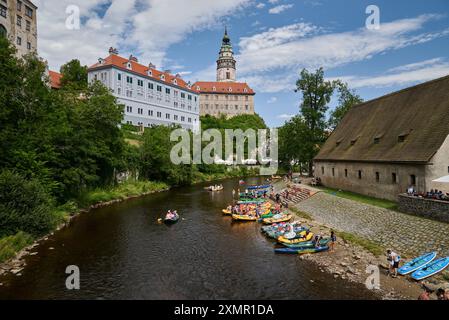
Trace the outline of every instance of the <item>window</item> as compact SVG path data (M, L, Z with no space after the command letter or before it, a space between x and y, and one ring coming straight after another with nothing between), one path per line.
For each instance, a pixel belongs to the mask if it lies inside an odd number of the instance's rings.
M332 176L335 176L335 168L332 168Z
M177 121L178 121L178 115L174 115L174 120Z
M249 106L247 105L245 105L246 112L247 111L249 110Z
M7 8L5 6L1 5L0 6L0 16L2 16L6 18L7 16Z
M143 115L143 109L142 108L138 108L138 114Z
M154 87L153 83L149 82L148 85L148 89L153 90L154 88Z
M21 46L20 45L22 44L22 40L21 37L17 37L17 45Z
M117 88L117 94L120 95L121 95L121 88Z
M392 173L392 182L393 184L397 184L397 174L396 173Z
M166 115L166 119L170 120L168 119L170 119L170 114L167 113Z
M192 100L192 95L188 95L188 100Z
M375 173L376 182L380 182L380 173L378 172Z
M149 110L148 113L149 116L153 116L153 110Z
M127 121L127 124L132 125L134 123L131 121Z
M360 169L358 172L358 179L362 179L362 172Z
M400 135L398 138L398 142L401 143L405 142L406 136L407 135Z
M181 116L181 121L184 122L185 121L185 117L183 116Z
M132 107L131 106L127 106L127 111L128 113L132 113Z
M321 167L321 172L323 176L324 174L324 167Z
M0 37L5 37L7 36L7 32L6 28L2 25L0 23Z
M31 7L25 6L25 15L31 18L33 17L33 9L29 8Z
M31 43L29 42L27 42L27 49L30 50L31 50Z
M349 170L345 169L345 176L347 179L348 175L348 171Z
M190 118L188 118L188 122L191 123L192 121L192 119Z
M162 86L158 85L157 86L157 90L158 92L162 92Z
M184 99L185 97L185 93L182 92L181 94L181 98Z
M144 81L142 80L137 80L137 84L139 87L143 87L144 83Z
M17 10L20 11L22 10L22 1L18 0L17 3Z
M414 175L410 175L410 184L414 186L416 186L416 176Z
M161 118L162 114L161 112L157 112L157 117L160 118Z
M30 31L31 29L31 25L30 21L26 20L26 31Z
M121 75L122 74L118 73L118 81L121 81L122 79Z
M235 110L238 110L238 105L235 105Z
M381 138L377 137L375 138L374 139L374 144L379 144L380 143L380 139Z
M355 145L355 144L357 140L351 140L351 143L350 141L351 146Z
M133 82L133 78L129 76L127 76L127 82L128 84L132 84Z
M16 21L17 26L21 27L22 25L22 17L18 15L17 16L17 23Z
M166 88L165 92L166 90L166 94L170 94L170 89L168 88Z

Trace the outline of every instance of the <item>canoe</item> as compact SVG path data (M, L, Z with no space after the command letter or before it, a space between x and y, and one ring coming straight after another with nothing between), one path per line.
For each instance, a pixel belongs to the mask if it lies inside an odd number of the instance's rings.
M222 213L225 215L231 215L232 213L230 210L224 209L223 208Z
M303 248L311 248L315 247L315 243L312 241L305 241L307 242L293 243L295 244L283 243L281 244L289 248L296 248L294 249ZM327 246L331 239L329 238L324 238L320 240L319 245L321 247Z
M246 188L249 190L265 189L267 189L271 187L271 185L270 185L262 185L258 186L250 186Z
M263 219L263 223L266 224L270 224L284 222L290 221L292 217L292 215L288 214L289 215L285 215L279 218L275 218L275 217Z
M306 238L301 237L304 236L305 236L306 232L304 231L299 234L299 237L292 239L288 239L282 236L281 236L277 239L279 243L296 244L303 242L307 242L312 240L314 236L314 235L311 231L309 234Z
M232 214L232 216L233 220L242 221L257 221L258 218L256 216L240 215L236 214Z
M449 266L449 257L444 257L446 258L442 258L435 260L421 268L411 274L411 277L416 280L421 280L427 278L436 274L442 271L447 267Z
M436 258L437 254L436 252L430 252L416 258L405 264L400 268L398 269L398 273L402 275L406 275L415 271L421 268L422 268L431 262Z
M275 253L292 254L305 254L316 253L325 251L329 250L329 247L327 246L320 246L322 247L302 248L277 248L275 249Z

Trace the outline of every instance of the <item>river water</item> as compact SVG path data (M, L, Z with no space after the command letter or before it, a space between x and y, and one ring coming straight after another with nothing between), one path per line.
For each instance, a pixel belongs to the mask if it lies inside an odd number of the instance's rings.
M332 275L320 272L316 266L295 256L275 255L273 251L274 243L262 236L258 222L233 223L230 217L222 216L221 211L232 199L232 189L238 187L238 180L231 179L221 182L225 188L223 192L212 193L203 189L207 184L180 188L128 201L82 214L74 220L71 226L60 231L34 249L37 254L26 258L27 265L20 276L10 275L0 277L0 299L372 299L377 298L363 286L334 279ZM65 284L66 277L65 270L68 265L76 265L80 268L81 290L67 290ZM170 226L157 224L157 220L168 209L177 209L184 220ZM252 184L264 183L260 178L251 178L246 181Z

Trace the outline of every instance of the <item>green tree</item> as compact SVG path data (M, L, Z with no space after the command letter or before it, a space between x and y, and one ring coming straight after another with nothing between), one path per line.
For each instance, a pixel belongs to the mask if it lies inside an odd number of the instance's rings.
M335 83L330 81L325 81L324 76L324 70L321 68L312 73L309 72L305 69L302 70L300 76L296 84L297 89L294 91L302 93L302 102L300 106L300 114L304 120L308 131L306 135L310 140L306 141L307 147L307 158L309 175L313 175L313 159L318 152L320 147L325 141L327 136L325 131L327 126L326 115L329 108L328 105L334 92L335 87Z
M337 87L339 96L338 101L338 106L332 112L330 116L329 123L329 127L333 130L336 128L343 118L352 107L361 103L365 101L357 94L355 90L349 88L347 84L340 81L337 81Z
M86 90L88 85L88 70L87 66L82 66L79 60L74 59L60 67L60 71L62 75L61 80L61 84L62 88L69 87L74 90Z

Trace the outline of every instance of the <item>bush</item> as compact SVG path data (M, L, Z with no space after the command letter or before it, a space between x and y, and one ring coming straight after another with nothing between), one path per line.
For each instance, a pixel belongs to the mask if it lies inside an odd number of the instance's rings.
M53 198L50 196L39 182L33 179L29 180L18 174L10 171L2 171L0 174L0 236L9 236L14 235L21 231L23 231L34 236L40 236L45 234L52 230L56 225L58 221L58 216L55 211Z
M15 235L5 237L0 239L0 263L5 261L15 256L16 253L32 243L34 239L32 236L23 232L19 232Z

